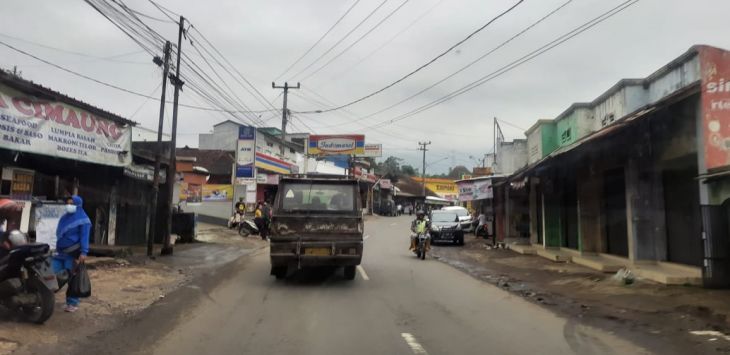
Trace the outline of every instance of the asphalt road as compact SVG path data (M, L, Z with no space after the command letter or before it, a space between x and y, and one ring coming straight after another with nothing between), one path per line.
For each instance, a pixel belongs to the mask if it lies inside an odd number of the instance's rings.
M120 328L81 343L74 351L86 353L207 354L571 354L640 354L648 352L610 334L555 315L548 310L480 281L434 259L419 260L407 250L409 218L405 217L380 217L366 223L365 260L354 281L345 281L340 270L318 270L294 273L285 281L277 281L270 275L267 250L242 259L221 271L172 295Z

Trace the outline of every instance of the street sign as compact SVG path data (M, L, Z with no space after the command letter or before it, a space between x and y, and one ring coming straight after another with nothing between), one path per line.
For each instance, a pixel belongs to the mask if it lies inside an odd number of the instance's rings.
M355 156L360 157L382 157L382 144L365 144L364 147L364 153L362 154L358 154Z
M237 143L236 160L236 178L252 179L255 178L255 166L256 156L255 139L256 131L255 127L247 126L239 126L239 135Z

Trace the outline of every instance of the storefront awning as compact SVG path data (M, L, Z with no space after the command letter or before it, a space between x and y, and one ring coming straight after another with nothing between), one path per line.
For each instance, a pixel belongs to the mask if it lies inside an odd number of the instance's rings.
M256 168L264 169L275 173L284 174L291 174L294 164L285 161L274 157L257 152L255 164Z
M547 162L585 145L606 137L620 132L625 128L640 120L648 117L653 113L660 109L676 102L698 92L700 88L698 83L694 85L690 85L663 99L653 104L642 107L618 120L610 126L585 136L574 143L570 145L558 148L532 165L510 176L509 181L514 181L522 179L541 167Z

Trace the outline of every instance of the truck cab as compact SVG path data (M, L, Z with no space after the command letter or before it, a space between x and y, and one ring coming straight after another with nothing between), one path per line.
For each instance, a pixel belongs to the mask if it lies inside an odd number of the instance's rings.
M357 265L361 264L363 249L363 232L364 228L358 182L352 178L340 176L322 176L290 175L280 179L277 195L274 204L270 235L270 248L271 274L278 279L285 278L289 270L293 268L298 269L315 266L344 266L345 279L354 280Z

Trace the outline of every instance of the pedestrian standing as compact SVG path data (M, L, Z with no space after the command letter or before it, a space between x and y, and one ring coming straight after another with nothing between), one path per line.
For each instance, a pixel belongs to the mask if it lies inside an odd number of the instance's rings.
M259 201L256 206L256 208L254 212L254 222L256 225L259 231L259 235L264 239L266 238L266 232L264 222L263 202Z
M81 197L75 195L66 200L65 213L59 220L56 233L57 240L56 245L57 254L53 257L53 268L56 273L66 270L70 275L73 274L77 266L84 263L89 251L89 239L91 227L91 222L88 216L83 209L83 201ZM68 312L73 312L77 311L80 302L78 297L67 297L65 311Z
M262 239L267 239L269 234L270 222L271 224L272 211L267 201L264 201L263 205L262 214L263 214L264 234L262 234Z

